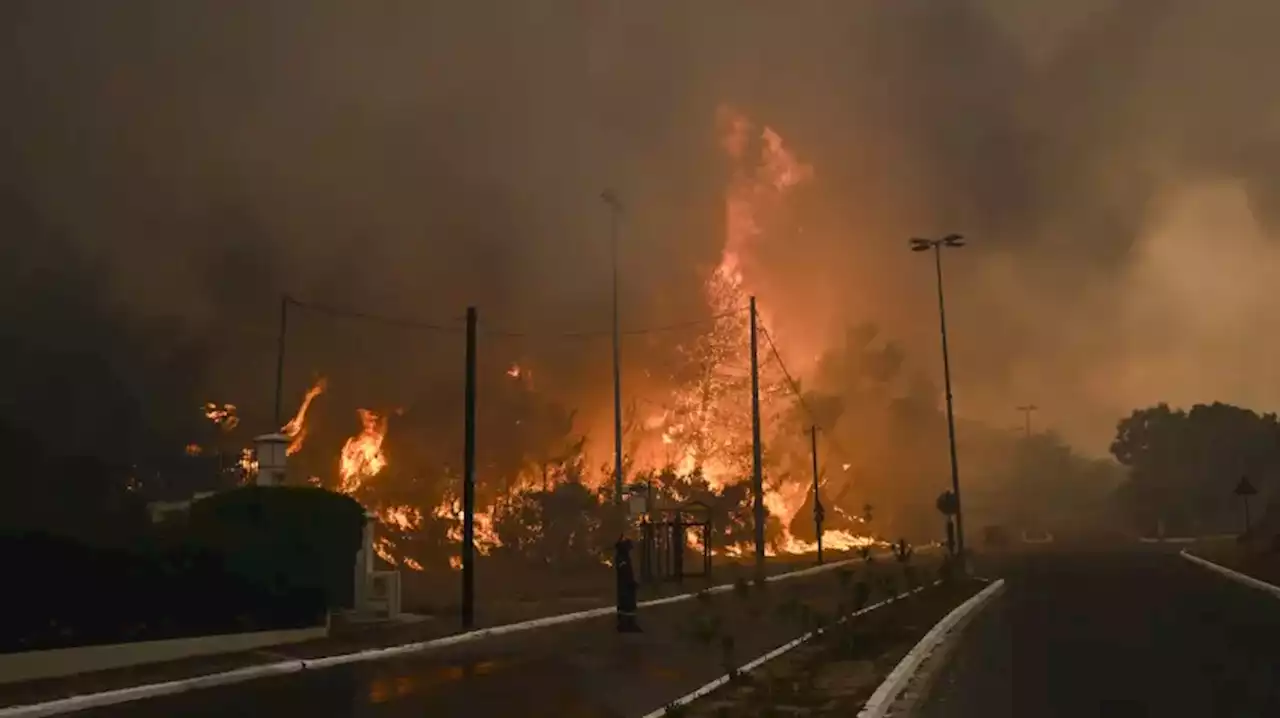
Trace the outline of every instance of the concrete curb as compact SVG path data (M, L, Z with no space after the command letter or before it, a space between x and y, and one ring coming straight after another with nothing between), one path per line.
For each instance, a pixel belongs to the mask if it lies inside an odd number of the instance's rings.
M443 648L498 636L613 615L616 607L609 606L476 630L425 641L311 659L290 660L243 668L185 679L72 696L39 703L0 708L0 718L40 718L224 685L359 662L380 660ZM861 562L861 559L850 559L765 577L767 583L809 576ZM694 598L698 591L639 602L641 608L670 604ZM731 590L735 584L722 584L704 590L710 593L719 593Z
M961 620L979 608L1003 589L1005 583L1002 578L991 583L981 591L953 610L936 624L907 654L895 667L877 689L858 714L858 718L885 718L894 702L905 689L922 663Z
M0 654L0 685L69 677L73 675L233 653L256 651L328 637L330 631L327 625L296 629L273 630L100 645Z
M921 591L927 587L919 587L866 607L839 619L829 627L817 629L772 650L738 668L739 673L748 672L790 651L813 638L821 635L829 629L842 624L853 618L867 613ZM707 695L730 681L732 676L726 674L677 699L666 706L646 714L643 718L663 718L670 708L681 707ZM929 586L938 586L942 581L935 581Z
M1234 570L1195 555L1183 549L1179 555L1191 562L1213 571L1247 586L1270 593L1280 599L1280 587Z

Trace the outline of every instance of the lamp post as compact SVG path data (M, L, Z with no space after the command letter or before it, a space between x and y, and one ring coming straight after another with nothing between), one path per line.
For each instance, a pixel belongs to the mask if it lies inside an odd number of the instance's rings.
M933 252L935 261L944 379L951 473L952 493L954 497L954 510L957 539L957 553L963 557L965 551L960 484L959 479L952 391L950 372L944 297L941 252L943 248L956 248L963 247L965 243L963 236L958 234L950 234L940 239L911 238L908 245L913 252Z
M1033 404L1028 404L1021 406L1015 407L1016 410L1023 413L1025 422L1024 424L1025 436L1026 439L1030 439L1031 435L1031 415L1040 408Z
M615 491L615 504L621 505L624 481L623 474L622 419L620 376L619 282L618 257L618 239L619 221L622 210L621 202L612 190L606 189L600 195L601 200L608 206L610 213L610 234L612 277L612 341L613 365L614 433L615 473L614 479Z

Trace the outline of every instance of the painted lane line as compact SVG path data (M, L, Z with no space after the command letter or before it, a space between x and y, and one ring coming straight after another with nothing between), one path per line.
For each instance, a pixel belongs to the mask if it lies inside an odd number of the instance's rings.
M745 673L755 669L835 627L840 625L851 619L862 615L921 591L927 587L919 587L881 601L840 618L830 626L811 631L756 658L737 669L737 673ZM656 710L647 714L642 718L661 718L667 714L668 709L683 706L709 694L729 682L732 677L729 673L718 678ZM930 586L938 586L942 581L935 581Z
M1276 597L1280 597L1280 587L1234 570L1190 553L1186 550L1181 550L1180 555L1185 559L1247 586L1270 593Z
M475 630L424 641L310 659L292 659L188 678L71 696L38 703L0 708L0 718L40 718L169 695L205 688L223 686L253 680L361 662L382 660L464 644L489 638L613 615L616 607L608 606ZM810 576L861 562L860 558L836 562L765 577L768 583ZM695 598L698 591L638 602L640 608L666 605ZM733 583L719 585L703 590L713 594L734 589Z
M979 608L1003 589L1005 582L1000 578L953 610L936 624L902 659L879 686L858 714L858 718L885 718L894 703L903 692L923 662L961 620Z

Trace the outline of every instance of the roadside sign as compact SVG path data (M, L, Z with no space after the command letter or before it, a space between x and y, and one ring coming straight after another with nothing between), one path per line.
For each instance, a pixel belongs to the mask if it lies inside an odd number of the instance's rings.
M1242 476L1234 491L1235 495L1240 496L1252 496L1258 494L1256 489L1246 476Z

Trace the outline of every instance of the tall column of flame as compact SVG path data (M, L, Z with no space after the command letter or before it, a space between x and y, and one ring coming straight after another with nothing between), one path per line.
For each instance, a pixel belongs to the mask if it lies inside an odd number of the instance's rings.
M327 389L327 381L321 377L307 392L298 410L293 418L281 428L281 433L291 439L285 455L291 456L296 454L303 446L307 433L305 422L307 413L313 401Z
M785 147L781 136L770 128L757 129L747 117L727 106L719 109L717 119L721 129L721 146L735 170L725 196L725 234L720 261L708 277L704 292L710 311L718 318L708 332L682 349L689 365L698 368L698 373L675 392L673 414L667 418L662 442L677 449L676 469L685 473L699 467L716 489L733 479L741 479L749 467L750 431L749 320L742 311L752 290L744 255L764 236L760 216L776 211L790 190L813 176L813 168L798 161ZM762 353L762 405L786 389ZM770 509L788 519L795 512L784 510L791 502L772 497ZM767 305L761 312L766 325L771 327Z

